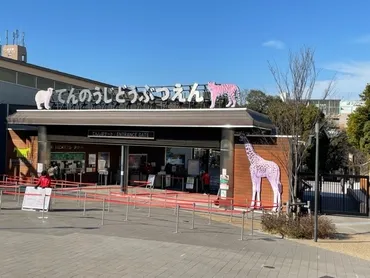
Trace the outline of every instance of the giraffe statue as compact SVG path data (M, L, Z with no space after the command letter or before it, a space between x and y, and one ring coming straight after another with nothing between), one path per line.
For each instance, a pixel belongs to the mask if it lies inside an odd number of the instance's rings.
M249 142L245 134L240 134L240 140L244 143L245 147L246 154L250 163L250 171L253 188L251 207L260 207L261 203L261 178L267 178L272 188L274 195L273 203L274 203L273 211L280 209L281 203L281 198L282 188L280 180L280 168L275 162L263 159L262 157L255 153L253 146Z

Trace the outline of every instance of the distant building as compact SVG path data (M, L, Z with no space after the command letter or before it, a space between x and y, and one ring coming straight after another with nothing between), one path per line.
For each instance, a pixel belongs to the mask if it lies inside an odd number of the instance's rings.
M325 100L313 99L308 102L320 108L327 118L331 119L331 120L334 125L341 129L345 129L347 126L347 122L348 116L356 110L360 106L365 102L357 100L352 101L335 99L327 99Z
M337 99L324 99L326 100L318 99L312 99L308 102L312 105L314 105L321 109L322 112L328 117L337 117L340 113L340 104L341 100Z
M340 112L339 123L339 127L340 129L344 129L348 126L347 125L348 116L352 113L360 106L364 105L364 101L361 101L357 100L355 101L341 101L340 106L341 114Z
M311 99L310 101L309 99L309 104L314 105L320 109L324 114L327 118L329 118L336 127L339 127L340 113L340 104L341 100L337 99L324 99L326 100L320 99Z
M35 94L40 89L45 90L50 87L56 89L76 89L102 87L112 87L113 85L108 84L73 75L55 70L31 64L27 62L27 51L25 45L19 45L14 42L14 44L6 44L1 46L0 65L0 154L4 157L9 153L15 156L13 143L8 140L9 136L13 140L15 135L14 130L27 129L30 127L9 126L5 120L8 116L14 113L19 109L36 109L35 100ZM7 166L9 163L9 159L0 159L0 174L9 173ZM14 174L19 174L23 168L28 166L24 163L18 163L15 168L14 160L10 159L13 163ZM17 139L21 143L23 144L23 140Z

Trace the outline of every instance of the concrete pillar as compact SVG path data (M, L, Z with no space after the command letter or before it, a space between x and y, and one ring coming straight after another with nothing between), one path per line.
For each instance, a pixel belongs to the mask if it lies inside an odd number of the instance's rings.
M48 142L47 135L47 130L46 126L39 126L38 129L38 163L41 163L43 166L43 170L47 170L50 164L50 143Z
M120 164L120 187L122 192L124 192L124 170L125 168L124 169L125 162L124 164L125 150L125 146L123 145L121 145L121 152L120 161L121 159Z
M124 145L121 145L121 160L120 179L120 183L121 191L127 193L127 188L129 180L129 158L128 160L129 154L129 147Z
M223 129L222 129L220 149L220 176L226 169L226 173L229 177L229 181L228 182L229 188L227 191L227 198L233 198L234 196L234 130L225 128Z
M125 146L125 165L124 163L125 167L124 172L125 173L124 178L125 192L128 193L129 176L129 146Z

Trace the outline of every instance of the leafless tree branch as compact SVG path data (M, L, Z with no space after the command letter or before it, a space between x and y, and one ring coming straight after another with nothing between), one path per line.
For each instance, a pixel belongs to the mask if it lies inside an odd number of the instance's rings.
M284 71L275 63L268 63L270 72L271 72L277 86L278 91L283 100L288 106L286 113L279 116L279 134L290 135L289 140L289 147L283 145L285 155L289 155L292 151L293 165L292 169L285 163L283 164L289 177L294 178L289 180L289 185L291 194L294 200L296 200L297 194L298 171L307 153L309 136L303 137L304 133L309 135L313 134L315 124L323 117L318 113L313 120L312 123L304 123L302 119L302 108L308 106L315 87L319 72L316 68L314 56L315 52L312 48L304 47L297 53L290 52L289 57L288 69ZM324 100L332 93L334 86L334 77L324 90L322 98ZM311 127L307 131L307 124Z

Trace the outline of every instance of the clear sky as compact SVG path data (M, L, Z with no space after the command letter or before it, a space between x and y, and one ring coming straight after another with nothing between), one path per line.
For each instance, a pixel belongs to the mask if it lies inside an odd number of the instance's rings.
M321 71L315 96L319 97L325 82L337 71L336 98L356 99L370 79L370 28L369 19L370 1L320 0L303 1L285 0L129 0L63 0L59 1L43 0L18 0L15 8L12 1L2 2L0 13L0 38L5 44L5 31L18 29L26 33L25 41L28 48L28 62L77 75L117 85L164 85L202 83L213 81L220 83L235 83L245 89L263 89L274 95L276 91L274 82L267 61L276 61L283 69L287 66L289 50L297 51L303 44L316 49L316 65Z

